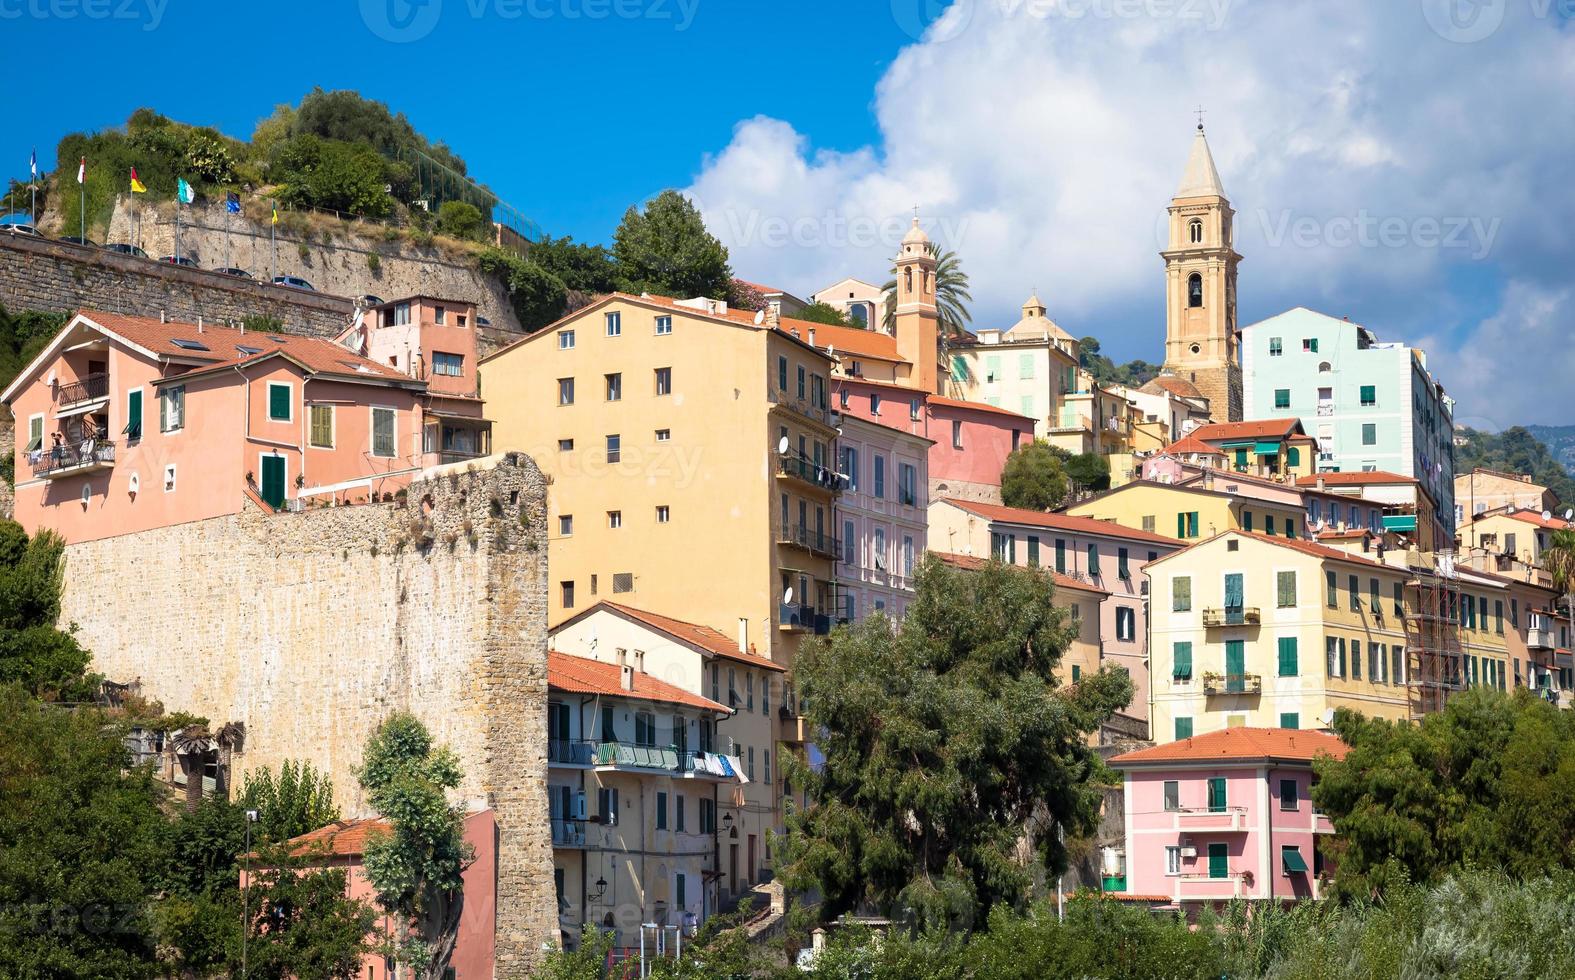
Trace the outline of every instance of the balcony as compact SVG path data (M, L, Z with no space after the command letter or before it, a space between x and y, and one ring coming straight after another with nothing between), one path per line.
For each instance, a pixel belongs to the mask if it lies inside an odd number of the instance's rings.
M1540 626L1528 627L1526 644L1529 649L1540 649L1551 650L1556 649L1552 627Z
M593 749L594 743L586 741L569 741L549 738L547 751L549 765L560 766L591 766L593 759Z
M781 603L779 607L779 629L786 632L805 632L821 635L828 635L832 625L831 616L824 614L818 614L812 606L796 603Z
M1228 606L1221 608L1204 608L1203 613L1203 622L1205 627L1258 626L1261 622L1261 613L1259 607Z
M1316 416L1330 417L1335 414L1335 404L1331 401L1319 401L1316 406Z
M1205 673L1202 678L1202 685L1205 696L1248 695L1259 695L1262 691L1261 674L1229 674Z
M570 819L554 816L550 820L553 846L557 848L582 848L586 846L585 827L586 820Z
M674 745L660 746L613 741L581 740L568 741L548 739L548 766L567 766L608 769L661 772L692 778L730 779L732 774L716 760L719 756Z
M781 727L780 740L784 742L802 744L814 741L811 725L805 715L792 713L784 707L781 712Z
M841 559L840 540L820 530L799 526L791 526L778 533L778 544L801 548L813 554L834 560Z
M115 462L116 447L114 441L102 439L85 439L79 443L63 445L39 450L36 459L32 464L34 477L50 480L95 472L112 468Z
M841 476L830 466L795 454L779 457L778 476L793 479L831 494L838 494L843 490Z
M1206 874L1181 875L1177 879L1177 898L1182 901L1225 900L1244 897L1247 893L1246 883L1242 872L1233 872L1224 877L1212 877Z
M107 400L109 396L110 379L108 373L95 373L86 375L76 382L60 385L56 388L54 397L57 413L81 406Z
M780 391L771 391L770 400L778 407L786 410L802 418L808 419L829 429L834 429L840 423L840 414L835 410L822 407L815 404L808 399L799 399Z
M1228 833L1243 832L1247 830L1246 808L1239 806L1227 806L1223 808L1190 808L1175 811L1178 831L1191 833Z

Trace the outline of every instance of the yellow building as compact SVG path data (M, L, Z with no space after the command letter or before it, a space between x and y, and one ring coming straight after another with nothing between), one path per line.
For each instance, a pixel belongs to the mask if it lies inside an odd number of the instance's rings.
M1237 726L1300 728L1325 727L1335 708L1346 707L1372 717L1403 719L1411 716L1409 680L1412 669L1406 613L1407 584L1412 574L1401 554L1390 565L1302 540L1228 531L1149 564L1153 601L1150 613L1152 678L1151 711L1153 738L1162 742Z
M1294 488L1245 484L1230 474L1207 471L1185 483L1164 483L1151 480L1137 480L1075 503L1064 510L1071 515L1112 522L1120 526L1193 540L1206 538L1228 530L1245 530L1296 538L1305 538L1306 511L1301 495ZM1254 495L1247 497L1243 487Z
M1036 294L1023 303L1021 320L1006 329L980 329L973 338L962 338L952 342L948 392L958 398L983 403L1016 412L1035 420L1035 439L1045 439L1061 422L1066 399L1080 391L1079 342L1047 316L1044 305Z
M1557 531L1575 528L1575 521L1565 519L1562 515L1536 511L1507 506L1500 509L1481 513L1460 526L1457 532L1462 551L1474 554L1493 556L1498 560L1498 570L1545 585L1551 584L1551 577L1544 567L1543 556L1553 543L1553 536Z

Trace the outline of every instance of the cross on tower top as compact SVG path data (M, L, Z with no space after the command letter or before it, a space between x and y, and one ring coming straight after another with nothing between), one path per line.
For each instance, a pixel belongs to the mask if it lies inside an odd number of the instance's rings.
M1198 118L1197 129L1201 133L1204 129L1204 121L1203 119L1205 111L1201 104L1195 110Z

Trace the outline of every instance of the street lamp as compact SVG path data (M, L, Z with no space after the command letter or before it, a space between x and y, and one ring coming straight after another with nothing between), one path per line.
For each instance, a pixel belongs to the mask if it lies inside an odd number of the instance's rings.
M241 974L242 980L247 976L247 937L249 930L248 916L249 910L249 886L250 882L249 865L252 824L258 820L258 810L248 809L245 813L245 850L243 854L243 867L246 877L243 892L243 907L241 915L242 932L241 937L242 967Z
M592 900L598 902L603 898L608 884L604 877L599 876L598 880L595 883L596 890L593 896Z

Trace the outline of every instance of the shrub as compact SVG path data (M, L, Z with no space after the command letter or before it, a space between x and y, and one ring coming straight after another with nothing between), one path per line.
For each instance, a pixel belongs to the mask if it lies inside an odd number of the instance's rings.
M462 201L445 201L439 209L436 224L440 233L459 239L479 239L482 226L481 212L473 205Z

